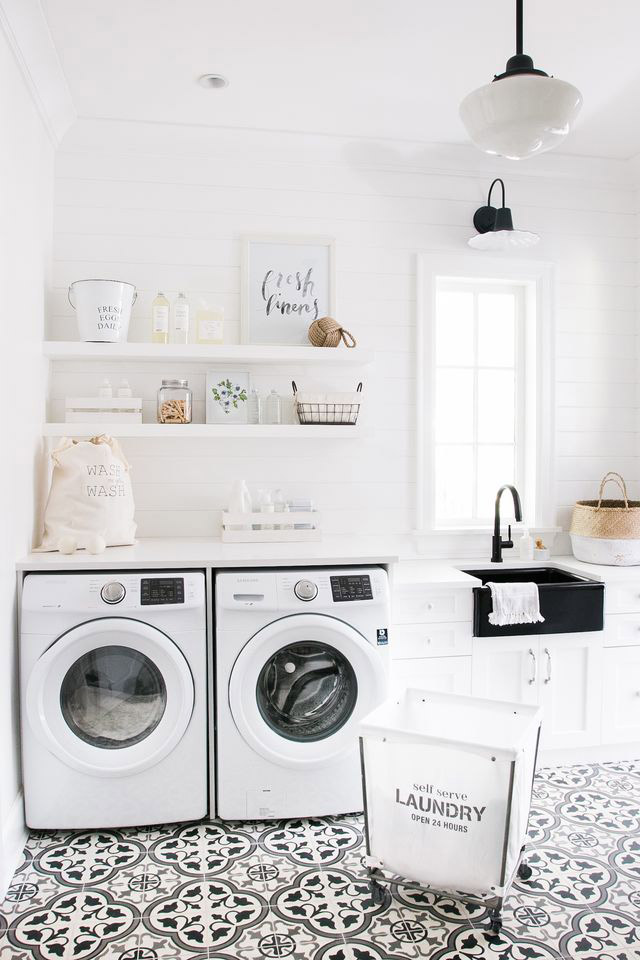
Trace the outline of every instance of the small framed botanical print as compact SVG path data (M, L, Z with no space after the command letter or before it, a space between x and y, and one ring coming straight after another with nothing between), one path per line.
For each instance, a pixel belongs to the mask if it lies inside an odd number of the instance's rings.
M212 424L235 423L247 423L247 404L250 388L250 375L248 371L230 371L222 369L215 371L208 371L206 377L206 422Z
M328 238L266 237L250 237L243 240L241 324L241 339L243 343L297 345L308 344L308 329L313 320L335 313L335 270L334 241Z

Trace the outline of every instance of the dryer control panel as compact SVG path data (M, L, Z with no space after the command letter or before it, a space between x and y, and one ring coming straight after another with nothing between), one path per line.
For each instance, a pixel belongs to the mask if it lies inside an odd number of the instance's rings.
M388 604L388 578L385 570L380 567L371 566L367 567L318 568L281 571L247 570L219 573L216 578L216 604L219 609L255 611L259 610L284 612L335 611L336 605L350 604L359 607L376 607Z

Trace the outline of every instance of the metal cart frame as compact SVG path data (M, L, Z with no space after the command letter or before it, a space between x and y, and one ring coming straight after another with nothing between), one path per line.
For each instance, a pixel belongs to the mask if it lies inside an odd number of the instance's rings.
M385 889L382 884L389 881L381 867L375 864L371 855L366 776L364 753L364 738L360 735L359 742L363 798L366 854L365 863L372 899L379 904L384 900ZM460 896L456 891L455 898L463 901L483 904L489 908L487 931L497 936L502 928L502 910L506 892L502 894L486 898L471 896ZM508 842L511 820L515 766L515 761L511 761L510 770L509 789L503 837L502 866L500 886L504 888ZM524 882L530 879L533 873L532 869L524 858L526 844L520 850L520 859L514 875ZM406 885L431 893L452 895L450 891L438 890L413 881L406 881ZM541 727L538 726L531 787L531 797L533 793L533 785L537 763Z

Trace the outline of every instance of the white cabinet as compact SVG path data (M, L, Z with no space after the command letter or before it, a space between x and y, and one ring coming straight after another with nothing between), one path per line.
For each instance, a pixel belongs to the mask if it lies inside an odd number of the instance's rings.
M538 702L539 646L538 637L473 638L472 679L472 689L475 696L493 699L534 704Z
M607 649L604 653L604 679L602 721L602 738L604 743L619 743L640 741L640 645Z
M391 671L392 692L399 695L409 686L445 693L471 695L471 656L452 656L417 659L392 660Z
M602 665L602 637L600 633L577 633L542 636L540 640L539 702L543 710L543 718L541 746L546 749L588 746L601 743Z
M591 745L600 743L602 688L602 639L599 633L572 634L494 638L474 638L473 655L473 693L477 696L541 705L543 713L541 746L546 749Z

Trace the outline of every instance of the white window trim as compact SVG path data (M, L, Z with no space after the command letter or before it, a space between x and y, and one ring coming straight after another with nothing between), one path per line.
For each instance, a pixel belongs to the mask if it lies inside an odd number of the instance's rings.
M555 458L554 415L555 409L554 338L554 266L546 262L477 255L444 255L420 254L417 259L416 320L416 428L416 493L417 535L442 538L450 535L485 536L489 527L470 526L447 529L435 527L432 508L434 471L433 456L435 448L434 399L434 384L431 373L434 368L436 292L437 278L493 280L525 283L529 294L529 317L532 311L531 302L535 299L535 323L528 322L526 334L530 347L535 347L535 404L526 404L530 414L535 413L536 423L527 432L535 438L535 470L528 483L535 488L535 511L533 516L525 514L524 520L531 528L555 530L552 522L555 499Z

